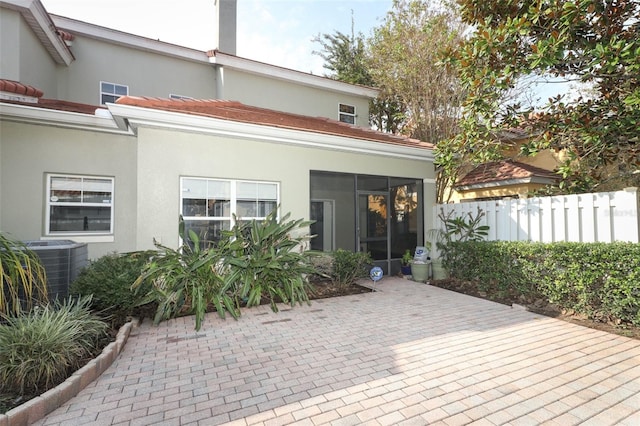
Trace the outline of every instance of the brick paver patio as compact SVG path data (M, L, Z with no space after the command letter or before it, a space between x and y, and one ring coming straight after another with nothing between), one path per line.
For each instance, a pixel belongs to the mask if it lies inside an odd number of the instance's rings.
M377 285L378 292L317 301L273 314L267 306L244 310L240 320L221 320L215 313L208 315L201 331L196 333L192 316L170 321L154 327L147 320L133 332L123 352L106 372L74 398L36 425L143 425L147 424L190 425L232 424L237 425L424 425L428 424L469 425L640 425L640 342L403 279L387 277Z

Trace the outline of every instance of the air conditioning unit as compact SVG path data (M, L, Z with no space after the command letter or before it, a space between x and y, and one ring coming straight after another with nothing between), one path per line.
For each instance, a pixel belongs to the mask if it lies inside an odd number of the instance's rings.
M86 243L79 243L69 240L37 240L33 241L26 241L25 245L38 255L45 269L47 277L48 295L50 300L62 299L68 296L69 284L74 281L80 272L88 263L88 248Z

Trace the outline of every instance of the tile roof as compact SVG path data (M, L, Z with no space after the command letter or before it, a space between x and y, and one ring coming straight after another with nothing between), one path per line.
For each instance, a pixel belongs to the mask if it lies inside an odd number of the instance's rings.
M318 133L359 139L403 146L426 149L433 149L435 145L415 139L380 132L321 117L311 117L250 106L235 101L219 100L167 99L159 98L126 96L118 99L115 104L148 108L210 117L220 119Z
M4 79L0 79L0 92L18 95L17 97L5 97L0 94L0 101L6 103L39 107L40 108L94 115L97 109L104 109L104 107L73 102L63 100L42 98L43 91L32 86L15 81Z
M65 42L72 41L75 39L75 36L69 32L64 30L56 29L57 33Z
M39 98L43 96L43 91L32 86L21 83L17 81L10 80L4 79L0 79L0 91L2 92L13 93L30 97Z
M520 162L509 160L492 162L479 165L457 182L455 186L459 188L465 186L478 185L495 182L500 182L519 179L536 178L540 178L551 182L557 179L558 175L552 171L544 169Z

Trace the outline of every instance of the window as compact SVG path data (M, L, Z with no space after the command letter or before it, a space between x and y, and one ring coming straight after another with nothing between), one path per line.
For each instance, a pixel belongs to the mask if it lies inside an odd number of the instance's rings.
M355 124L355 119L356 115L355 110L355 106L348 105L344 104L339 104L339 121L351 124Z
M105 82L100 82L100 103L103 104L109 103L113 103L120 97L128 95L128 86L117 84Z
M46 223L46 235L55 235L77 234L84 235L101 235L113 233L113 207L114 179L109 177L101 177L70 175L49 174L47 178Z
M205 247L219 240L223 230L230 230L233 225L233 214L241 221L258 220L263 219L277 208L279 188L278 183L266 182L215 179L183 177L181 181L181 211L185 224L185 231L191 229L199 236L202 246Z
M170 99L181 100L193 100L194 98L192 97L180 95L174 94L170 94L169 97Z

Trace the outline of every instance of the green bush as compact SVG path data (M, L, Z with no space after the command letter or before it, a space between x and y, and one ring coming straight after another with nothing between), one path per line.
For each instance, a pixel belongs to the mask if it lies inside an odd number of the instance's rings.
M236 225L226 237L230 239L230 252L223 255L224 261L230 267L225 279L234 289L236 298L245 301L248 307L260 304L262 300L268 301L273 311L278 312L277 303L284 302L293 306L297 303L308 302L308 276L314 272L310 259L311 254L303 249L310 237L305 231L311 223L300 219L289 221L290 214L286 214L279 221L274 211L263 220L247 222Z
M151 258L134 284L136 291L148 282L150 286L148 291L141 290L145 302L155 301L158 305L154 323L184 314L195 313L196 331L201 328L205 313L213 307L222 318L228 312L235 318L240 316L240 305L254 306L264 301L269 302L273 310L277 311L277 301L292 304L308 302L308 275L315 271L309 262L309 254L303 250L305 242L310 238L307 234L295 236L302 228L306 229L310 223L300 220L288 221L289 213L278 221L275 211L262 221L238 222L231 231L224 231L221 239L215 245L202 249L197 235L191 230L185 232L184 221L180 219L179 231L184 243L177 251L157 244L159 252Z
M339 249L333 252L333 264L332 279L335 284L340 287L346 287L354 284L360 278L368 277L370 267L373 262L369 253L359 252L352 252L347 250Z
M106 331L109 325L90 312L91 297L76 299L69 299L61 303L34 308L29 312L8 318L6 323L0 325L0 391L23 395L32 395L53 387L65 380L68 376L102 348L101 344L107 337Z
M114 327L118 327L125 323L130 316L144 317L148 307L139 306L143 298L139 294L144 294L150 289L148 283L138 294L132 290L132 285L140 275L145 264L155 252L150 251L119 254L109 254L91 262L78 276L70 286L70 294L84 296L92 295L92 309L102 312L112 318Z
M143 297L141 303L157 303L154 323L186 314L195 314L196 330L200 330L202 322L210 304L214 306L220 316L224 317L227 310L234 318L238 317L239 311L229 290L231 286L222 278L225 268L222 262L224 253L228 253L230 241L223 241L219 248L202 249L199 238L193 230L186 231L182 217L179 222L179 230L183 243L181 247L176 250L157 244L158 252L149 259L133 286L134 290Z
M474 282L480 290L497 292L502 295L521 295L527 298L544 298L564 309L570 309L596 320L622 322L640 325L640 244L624 243L539 243L494 241L490 242L461 242L451 244L453 262L447 265L455 278Z
M8 315L19 315L23 308L30 309L34 303L47 303L47 285L45 269L36 253L30 250L22 243L0 233L0 317Z

